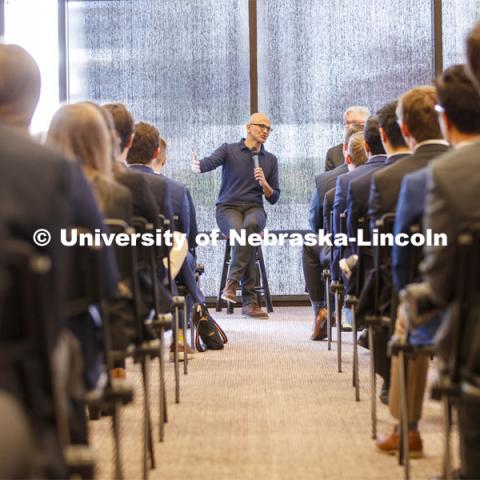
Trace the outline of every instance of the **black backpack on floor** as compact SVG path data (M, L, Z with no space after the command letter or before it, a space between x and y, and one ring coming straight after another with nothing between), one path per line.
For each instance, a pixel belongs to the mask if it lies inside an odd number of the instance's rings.
M197 351L204 352L206 349L219 350L224 348L224 344L228 342L228 338L222 329L214 319L210 315L206 306L201 304L195 304L192 310L192 320L195 326L196 331L195 340L195 344Z

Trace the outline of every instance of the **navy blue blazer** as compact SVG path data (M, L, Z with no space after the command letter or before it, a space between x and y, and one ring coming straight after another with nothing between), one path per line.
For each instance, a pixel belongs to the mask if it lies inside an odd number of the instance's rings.
M424 204L426 195L427 175L427 168L422 169L408 174L403 178L396 208L396 214L394 228L395 235L402 233L410 234L410 227L415 224L421 224L424 212ZM395 243L392 249L392 268L394 287L398 293L409 281L409 277L411 250L411 246L400 246Z
M312 231L316 232L323 227L323 203L325 194L331 189L335 187L336 179L338 176L348 171L347 165L344 163L332 170L322 173L315 178L315 187L313 191L309 207L308 218L309 225Z
M367 214L368 208L368 201L370 189L371 176L378 170L384 167L395 160L394 156L387 158L386 155L376 155L371 157L363 167L358 176L349 182L346 205L347 205L347 236L357 238L358 220ZM356 245L352 245L352 250L357 251Z
M345 211L347 207L348 188L351 182L367 173L369 170L369 166L373 164L378 156L374 156L369 159L370 163L366 163L349 172L343 174L337 177L336 184L335 195L333 203L333 220L332 233L335 235L340 232L340 214ZM336 247L333 247L333 263L331 266L333 280L338 280L339 276L339 271L338 264L340 260L340 248ZM346 255L350 254L350 250L347 250ZM347 233L346 231L342 233Z

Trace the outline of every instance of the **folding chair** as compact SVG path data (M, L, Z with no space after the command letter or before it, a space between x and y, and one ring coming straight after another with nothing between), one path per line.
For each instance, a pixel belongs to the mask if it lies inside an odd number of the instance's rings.
M478 404L480 409L480 387L472 384L467 381L470 365L473 360L467 357L462 363L462 346L465 334L465 323L473 306L478 308L480 301L480 284L478 276L480 265L480 230L467 230L458 235L456 241L456 253L455 291L452 301L459 305L460 310L457 321L453 328L452 342L453 350L442 371L438 383L432 387L432 398L442 401L443 407L444 441L443 472L443 478L452 479L451 442L452 412L452 404L458 404L466 402ZM475 351L471 351L472 355L475 355Z
M346 295L345 300L345 305L351 309L352 315L353 352L352 373L352 384L355 390L355 400L360 402L360 388L359 369L358 348L357 329L356 308L358 304L360 281L363 274L363 259L361 253L361 246L357 247L358 258L355 271L355 286L353 294ZM358 220L358 230L362 230L363 233L366 229L364 219L363 217Z
M365 317L365 322L368 328L368 336L370 356L370 376L371 398L371 412L372 438L376 440L377 434L377 404L375 362L374 333L374 329L391 327L391 317L380 314L380 306L381 270L381 264L383 250L390 248L377 245L374 248L374 270L375 274L374 289L374 314ZM394 213L389 213L382 216L382 218L376 221L376 227L379 233L387 233L392 231L395 217Z
M45 423L53 412L55 436L62 451L56 452L50 439L50 452L43 452L46 463L42 465L45 477L56 476L75 476L79 478L93 478L95 466L91 449L86 445L75 445L71 443L69 420L64 405L65 392L59 390L53 359L53 354L60 329L58 297L52 298L51 286L52 282L50 258L36 252L30 244L17 240L6 240L1 243L0 248L1 255L0 264L6 275L6 282L3 289L2 328L0 365L1 379L15 374L17 380L14 395L23 403L39 436L51 437L51 433L44 431ZM51 402L46 412L46 401ZM38 380L37 389L32 385ZM37 377L30 379L29 374Z
M115 243L115 252L121 279L129 284L131 289L134 308L136 339L135 345L130 349L130 353L135 363L141 364L143 391L144 389L143 444L142 471L144 480L148 477L148 459L150 459L150 469L155 468L155 461L153 441L152 424L150 412L150 374L151 360L159 355L160 347L158 342L148 340L145 335L146 319L142 315L140 305L140 297L139 274L143 267L137 260L137 249L130 244L123 246L119 246ZM131 237L136 231L122 220L106 219L105 224L112 234L125 234Z

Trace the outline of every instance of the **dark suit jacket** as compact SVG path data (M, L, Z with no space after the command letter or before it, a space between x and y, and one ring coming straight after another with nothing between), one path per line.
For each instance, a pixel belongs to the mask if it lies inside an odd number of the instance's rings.
M449 147L445 144L427 144L419 146L413 154L397 160L394 164L385 168L373 175L370 190L368 213L372 227L374 227L376 220L380 219L384 214L395 211L401 184L403 178L406 174L425 167L429 161L445 152Z
M397 156L392 156L387 159L386 155L375 155L370 158L360 171L360 174L349 183L348 187L347 202L347 233L349 237L357 238L358 220L366 215L368 210L368 201L370 189L371 178L374 173L378 170L385 167L390 162L394 161ZM357 251L356 245L352 245L352 251Z
M173 222L173 215L175 214L172 203L172 198L170 194L168 183L164 176L156 174L153 169L145 165L135 164L129 166L129 170L142 173L156 201L159 211L163 216Z
M123 164L117 162L114 176L116 181L128 188L132 196L133 215L144 218L153 225L157 225L159 211L155 197L149 187L144 175L140 173L131 170Z
M464 230L471 228L480 229L480 178L478 174L478 163L480 156L480 141L449 152L429 166L428 171L424 224L427 229L431 229L433 233L445 233L448 238L447 246L440 247L428 246L424 248L425 257L422 267L422 273L432 290L435 301L441 306L448 306L441 328L437 335L439 353L444 359L451 354L453 333L460 319L464 324L464 336L460 347L462 356L461 361L468 361L467 370L480 375L480 345L478 345L480 323L478 319L479 314L478 307L473 308L464 316L460 316L459 304L452 301L457 284L455 280L457 258L455 248L457 235Z
M338 176L349 171L345 163L330 171L322 173L315 178L315 187L313 191L308 214L308 219L310 227L313 232L316 232L323 227L323 203L324 197L328 190L334 187Z
M337 189L334 187L325 194L323 204L323 208L324 220L323 227L328 233L332 233L332 225L330 225L331 216L330 214L333 208L335 194Z
M325 171L333 170L337 167L341 165L345 161L343 153L343 145L342 143L330 148L327 152L325 162Z

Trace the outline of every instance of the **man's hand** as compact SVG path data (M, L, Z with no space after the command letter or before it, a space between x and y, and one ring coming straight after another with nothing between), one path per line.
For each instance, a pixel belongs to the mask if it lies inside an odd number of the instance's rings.
M192 152L192 165L191 167L192 171L198 174L201 173L200 166L200 161L198 158L198 157L195 152Z
M254 169L254 172L255 178L259 183L263 190L264 195L268 198L272 196L273 192L273 190L266 180L264 174L263 169L259 167Z
M259 183L259 184L263 189L264 187L269 184L266 181L264 174L263 169L259 167L255 168L254 169L254 174L255 178Z

